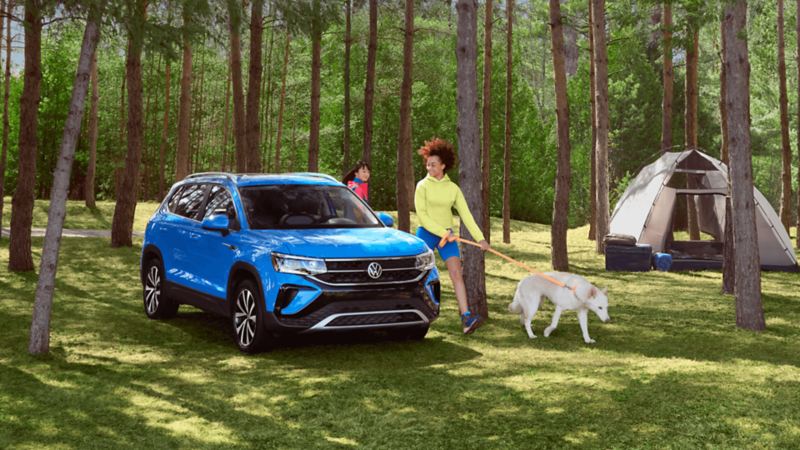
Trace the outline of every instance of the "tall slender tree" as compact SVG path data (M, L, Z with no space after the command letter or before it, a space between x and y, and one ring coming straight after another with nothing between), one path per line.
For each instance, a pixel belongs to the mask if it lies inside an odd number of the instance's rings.
M725 52L724 61L726 72L726 109L728 113L728 126L732 205L735 270L736 323L738 327L757 331L765 329L765 323L761 300L761 285L758 242L756 227L751 157L749 113L749 60L746 33L747 1L737 0L726 5L724 14Z
M663 99L662 100L662 122L661 149L662 153L670 150L672 146L672 116L673 94L673 74L672 51L672 7L671 0L667 0L663 3L662 26L662 49L663 53L662 64Z
M608 96L608 60L605 31L605 0L592 0L592 13L595 72L595 85L596 89L595 98L597 111L595 120L597 131L595 147L596 155L597 184L596 191L597 204L596 223L596 248L598 253L604 253L603 237L608 234L609 226L609 201L608 158L609 113Z
M250 39L250 55L246 120L246 140L248 152L247 161L247 171L257 173L262 171L261 162L260 127L259 108L261 95L262 63L263 11L264 0L253 0L251 4Z
M99 37L101 12L98 3L91 2L89 8L89 12L84 33L69 109L63 132L60 151L51 192L47 226L42 253L39 276L37 283L28 350L32 354L40 354L49 352L50 321L61 236L66 213L66 203L72 166L74 159L75 149L80 133L81 122L90 79L92 62Z
M590 86L590 104L591 140L589 153L590 159L590 219L588 236L589 240L596 240L597 197L596 192L597 185L596 166L596 137L597 133L596 122L596 103L595 96L596 92L595 77L594 41L593 37L594 29L591 12L592 8L592 0L588 0L589 21L588 41L590 64L589 82Z
M230 62L232 77L232 81L234 112L233 116L234 134L234 139L236 151L236 170L241 173L247 172L249 167L245 112L245 104L243 86L241 60L241 42L240 31L243 13L241 3L235 0L227 0L229 19L230 45Z
M689 20L688 29L690 37L690 41L686 51L685 101L684 121L685 131L685 138L684 145L686 149L698 149L698 75L699 53L699 24L698 11L693 7L689 14ZM695 195L687 195L686 199L688 231L691 240L700 240L700 235ZM687 182L687 188L695 188L693 177L690 173Z
M158 155L159 157L158 192L158 199L163 199L166 193L166 155L168 143L169 124L171 73L171 61L167 59L165 68L164 79L165 84L164 101L164 110L162 122L160 142Z
M89 208L96 208L95 181L97 152L98 130L98 124L99 120L98 115L99 104L98 77L97 56L95 51L92 56L90 72L91 84L91 93L88 136L89 134L89 160L87 164L87 168L85 186L85 205Z
M284 57L283 55L281 90L279 104L279 110L277 122L277 128L275 150L275 160L274 167L276 172L281 172L281 153L284 113L285 109L286 87L286 83L290 50L291 36L287 27L284 49Z
M192 65L193 55L192 51L191 30L193 23L193 15L192 8L189 3L184 3L182 14L183 19L182 36L182 61L179 104L177 147L176 152L175 175L176 180L181 180L190 174L190 128L192 101Z
M791 203L792 194L791 165L792 156L789 132L789 126L788 97L786 81L785 47L784 30L784 0L778 0L777 5L778 13L777 20L779 93L781 133L782 153L781 188L780 207L779 211L781 222L786 230L790 231L792 214Z
M723 278L721 291L725 294L734 294L735 272L733 222L731 211L732 206L731 201L730 182L729 184L726 199L724 239L723 248ZM720 20L721 49L720 50L720 99L719 103L721 123L721 140L720 159L726 165L729 181L730 179L730 170L728 128L728 116L726 108L726 78L726 66L724 60L726 51L725 24L724 20Z
M373 115L374 101L375 73L377 48L378 8L377 0L369 0L369 34L368 43L367 66L364 94L364 129L362 159L371 164L372 148Z
M549 0L549 10L556 103L558 146L558 159L555 184L555 192L552 216L551 239L551 261L554 269L560 271L567 271L569 267L567 241L569 202L569 194L571 183L570 160L571 147L569 137L569 105L568 105L563 33L562 28L562 18L559 0Z
M351 32L352 0L345 0L345 33L344 40L345 50L343 76L344 92L343 117L343 128L342 149L343 153L342 164L342 173L343 177L348 171L350 166L350 146L351 106L350 68L351 50L352 41Z
M5 178L5 173L7 165L9 122L9 113L8 109L10 84L10 65L12 41L11 36L11 18L13 10L13 0L8 0L8 2L3 1L0 10L6 12L5 62L3 113L2 146L2 152L0 156L0 225L3 221L4 199L5 192L4 188ZM0 227L0 238L2 238L2 227ZM2 39L2 33L0 33L0 39Z
M800 249L800 170L798 170L797 178L798 186L798 190L796 210L796 247ZM800 80L800 20L796 20L796 58L798 78ZM797 129L798 167L800 169L800 126ZM798 83L797 91L798 105L798 111L797 113L798 123L800 123L800 83ZM796 1L796 18L800 18L800 1Z
M507 0L506 9L507 22L506 39L506 75L505 110L504 146L503 197L503 242L508 244L511 240L510 231L510 185L511 163L511 139L512 99L513 87L512 78L513 56L513 16L514 0Z
M482 117L482 144L481 148L482 164L482 182L483 186L481 215L479 224L487 241L490 242L491 236L490 207L490 172L491 150L491 94L492 50L493 0L486 0L484 18L484 49L483 82Z
M142 156L143 136L142 74L141 57L144 40L144 31L146 19L147 0L130 0L126 3L128 42L126 56L126 75L128 90L127 153L125 163L125 167L112 221L111 240L111 247L131 246L134 216L137 202L139 184L139 170Z
M36 176L38 105L40 100L41 68L41 32L42 28L41 3L37 0L25 0L24 34L25 38L24 83L22 95L20 99L20 118L18 168L18 183L12 200L11 231L9 247L9 271L29 271L34 270L31 247L31 230L32 226Z
M457 92L456 96L458 123L457 130L460 161L459 172L459 183L470 211L479 211L482 199L481 192L482 175L481 174L478 114L477 71L477 0L457 0L457 38L456 49L457 71ZM486 301L485 274L485 264L483 251L468 245L464 250L463 270L470 310L478 312L482 316L488 319L488 305ZM466 227L462 224L461 235L469 235Z
M411 108L413 73L412 75L413 59L414 21L414 0L405 0L405 11L403 61L403 75L400 96L400 120L397 155L397 195L398 229L406 232L410 232L410 209L413 202L413 186L409 186L409 180L413 181L413 172L411 147L412 143L412 125Z

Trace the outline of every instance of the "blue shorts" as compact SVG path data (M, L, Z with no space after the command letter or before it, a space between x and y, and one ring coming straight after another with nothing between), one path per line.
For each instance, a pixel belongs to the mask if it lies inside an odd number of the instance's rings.
M460 251L457 242L448 242L441 248L438 247L441 237L431 233L422 227L417 227L416 236L422 239L431 250L438 249L441 258L444 261L452 257L460 257Z

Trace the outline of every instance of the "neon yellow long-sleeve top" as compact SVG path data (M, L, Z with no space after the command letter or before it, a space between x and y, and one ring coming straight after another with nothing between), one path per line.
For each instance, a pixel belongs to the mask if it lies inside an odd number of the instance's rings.
M467 228L472 237L478 241L485 240L484 236L471 214L461 189L445 174L441 180L429 175L417 183L415 194L415 206L417 216L422 227L433 234L443 237L447 234L447 229L453 227L453 218L452 209L455 208L462 222Z

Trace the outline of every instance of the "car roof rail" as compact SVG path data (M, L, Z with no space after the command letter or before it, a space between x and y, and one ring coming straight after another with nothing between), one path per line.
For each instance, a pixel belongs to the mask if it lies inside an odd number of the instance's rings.
M293 172L286 175L308 176L311 177L321 178L338 183L342 182L330 175L322 173L314 172Z
M232 181L235 181L235 175L231 173L225 172L201 172L199 173L194 173L186 176L184 179L189 179L208 176L219 176L227 178Z

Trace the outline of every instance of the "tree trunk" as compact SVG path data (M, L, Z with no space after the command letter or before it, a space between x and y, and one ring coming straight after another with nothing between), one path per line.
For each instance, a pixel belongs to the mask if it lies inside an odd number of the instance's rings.
M224 173L228 167L227 163L228 161L228 140L230 121L230 104L231 76L230 65L228 69L226 81L225 108L223 124L222 149L223 153L222 158L221 169Z
M458 0L456 8L458 14L456 51L457 65L457 129L460 159L459 176L460 185L470 211L481 211L481 167L478 112L477 73L477 0ZM484 256L482 250L471 246L463 246L463 270L470 310L488 319L488 305L486 299ZM464 236L470 235L462 223L460 234Z
M731 193L729 188L726 197L726 208L723 253L723 271L722 294L734 294L735 276L733 222L731 214ZM726 70L724 61L726 44L724 25L724 21L720 20L721 43L720 62L720 101L721 135L722 141L720 155L721 153L721 160L726 166L727 173L730 181L730 164L728 148L729 148L727 111L725 106L726 92Z
M662 126L661 149L662 153L670 151L672 144L672 116L673 94L673 75L672 52L672 15L671 0L666 0L663 5L662 29L663 61L662 75L663 83L662 116Z
M367 61L367 69L364 96L364 129L363 152L362 159L371 164L372 142L375 73L377 44L377 33L378 21L377 23L378 9L377 0L369 0L369 35Z
M692 29L691 34L691 41L686 53L685 102L685 149L698 149L698 70L699 44L699 34L697 29ZM687 212L687 223L690 240L700 240L700 234L695 196L687 194L686 198ZM687 179L687 188L695 188L691 174Z
M3 114L2 149L2 156L0 156L0 225L3 221L3 216L5 189L4 191L5 173L7 165L8 137L10 124L9 123L9 113L8 109L10 85L10 70L11 48L12 43L11 34L11 18L14 0L9 0L6 5L6 7L1 10L6 12L6 36L5 59L4 94ZM2 238L2 227L0 227L0 238ZM2 37L0 32L0 39Z
M34 267L31 250L31 230L33 217L34 195L36 176L38 106L40 101L41 67L41 36L42 22L38 3L34 0L26 0L24 26L25 40L24 85L20 103L20 119L18 169L17 185L12 202L12 207L9 250L9 271L32 271Z
M798 184L798 189L796 213L796 247L800 249L800 170L798 170L797 180ZM796 52L797 50L796 58L798 77L800 80L800 20L796 20L796 37L797 41ZM798 166L800 169L800 126L797 130ZM800 123L800 83L798 83L798 111L797 115L798 119L798 123ZM800 17L800 0L796 2L796 17Z
M286 82L290 48L291 36L287 27L282 72L281 91L280 95L279 108L276 138L275 159L275 171L279 173L281 172L281 165L280 157L282 141L284 112L285 110Z
M246 130L247 136L246 141L248 146L247 167L248 172L257 173L262 172L260 148L260 130L259 109L261 93L262 65L262 37L263 33L262 12L264 0L252 0L250 31L250 53L249 80L247 104Z
M512 77L513 55L513 16L514 0L508 0L506 7L507 23L506 46L506 81L505 116L504 139L504 153L503 158L504 162L503 183L503 242L507 244L511 242L510 229L510 188L511 166L511 136L512 102L513 84Z
M169 60L167 60L165 70L165 89L164 110L160 143L159 150L159 173L158 196L159 200L163 199L166 193L165 164L166 154L168 142L169 120L170 101L171 69L171 65Z
M130 27L126 60L126 74L128 89L127 153L124 172L112 222L111 239L111 247L132 246L132 230L137 198L139 179L139 169L141 160L143 128L142 115L142 77L141 56L144 38L144 28L146 17L147 0L137 0L135 3L136 11L130 11Z
M590 63L590 78L591 140L589 153L590 159L590 216L588 236L589 240L596 240L596 234L597 200L596 189L597 185L596 168L596 139L597 135L596 122L596 114L597 116L595 94L596 96L595 73L594 46L593 34L594 30L591 11L593 0L589 0L589 35L588 40Z
M792 196L791 169L791 161L792 157L789 133L788 112L788 98L786 80L785 47L784 34L784 0L778 0L778 16L777 20L778 38L778 59L780 111L782 154L780 214L781 222L789 234L792 216L791 203Z
M595 80L596 90L595 97L597 112L595 121L597 130L596 147L596 172L597 179L596 196L597 200L596 221L596 249L598 253L604 253L603 237L608 234L609 226L609 201L608 158L609 113L608 96L608 60L605 33L605 14L604 10L605 0L592 0L594 57L595 65Z
M176 153L175 175L176 181L184 179L190 172L190 128L192 101L192 47L188 30L184 29L183 34L182 65L179 106L177 150ZM191 13L188 9L189 5L184 5L183 18L184 28L191 26Z
M65 122L60 151L51 192L47 226L41 258L39 277L36 290L28 351L32 354L40 354L49 352L50 321L61 236L66 213L66 204L71 171L74 158L76 144L79 137L86 96L92 70L96 46L99 36L99 12L97 6L91 8L87 21L80 53L76 77L74 83L68 116Z
M410 233L410 209L412 202L413 189L409 190L409 179L413 180L413 172L411 148L412 144L412 113L411 109L413 74L412 76L413 62L414 16L414 0L406 0L405 7L404 41L403 52L403 76L400 95L400 118L397 160L397 195L398 229Z
M315 32L312 38L312 65L311 88L311 106L310 110L311 114L310 125L308 163L308 171L316 173L319 169L318 162L319 150L320 114L321 64L321 32Z
M549 9L556 102L558 145L558 158L552 219L551 236L551 260L554 270L566 272L569 268L567 240L569 205L569 193L571 184L570 161L571 147L569 137L569 108L568 103L563 34L562 27L562 19L559 0L549 0Z
M484 39L483 93L482 110L482 144L481 148L482 164L482 201L479 224L487 241L490 242L491 234L490 209L490 173L491 151L491 84L492 62L492 40L493 6L492 0L486 0L485 6Z
M266 80L262 79L262 91L265 95L266 99L262 96L262 105L263 111L262 116L263 124L260 134L260 143L267 142L261 153L261 161L262 171L266 173L272 172L269 166L271 162L272 140L272 106L273 88L274 84L272 78L272 58L274 43L274 14L268 2L268 8L271 12L269 19L270 24L269 33L268 48L264 66L266 70Z
M747 7L746 1L739 0L726 6L724 14L725 25L726 51L724 60L726 68L726 107L728 115L731 184L736 278L735 276L736 322L738 327L753 330L765 330L765 323L761 301L759 252L755 218L749 123L749 67L747 42L745 38Z
M228 0L230 43L230 64L232 75L233 103L234 103L234 137L236 152L236 170L240 173L247 173L249 165L247 157L248 153L245 113L241 60L240 28L241 16L240 6L233 0Z
M351 32L352 0L345 0L345 55L343 76L344 90L344 98L343 113L344 117L343 130L343 138L342 149L343 153L342 166L342 176L346 175L350 168L350 133L351 119L350 64L352 39Z
M97 57L96 52L92 54L91 69L91 103L88 128L89 126L89 158L86 175L85 186L85 205L89 208L96 209L95 183L96 163L98 132L98 114L99 102L98 79Z

